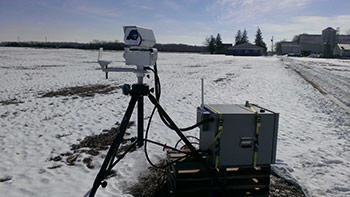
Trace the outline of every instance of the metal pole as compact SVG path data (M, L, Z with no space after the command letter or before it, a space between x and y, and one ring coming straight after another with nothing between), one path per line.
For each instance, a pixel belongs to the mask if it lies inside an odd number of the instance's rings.
M137 119L138 137L138 142L137 144L140 148L144 143L144 135L143 137L144 129L144 100L143 95L140 95L138 99L138 101L137 108L138 106L137 115ZM144 67L142 66L137 66L137 70L138 72L136 73L137 77L137 83L139 84L143 84L143 78L145 74L143 73L144 71Z
M201 103L202 110L204 107L204 80L205 79L201 78L201 99L202 105Z
M144 141L143 133L144 131L144 102L143 95L140 95L138 99L138 112L137 110L138 120L137 124L138 128L138 142L137 144L140 148L143 145Z

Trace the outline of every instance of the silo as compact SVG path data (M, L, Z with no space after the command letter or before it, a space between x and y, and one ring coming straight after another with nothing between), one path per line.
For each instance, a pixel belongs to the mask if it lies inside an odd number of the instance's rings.
M333 50L336 44L336 30L330 27L328 27L322 31L323 49L323 56L326 57L331 57L332 55Z

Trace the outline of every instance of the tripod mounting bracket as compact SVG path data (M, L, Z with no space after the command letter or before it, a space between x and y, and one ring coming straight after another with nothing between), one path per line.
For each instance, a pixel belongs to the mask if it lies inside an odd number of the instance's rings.
M143 96L147 96L150 92L149 86L146 84L133 84L131 88L129 84L124 84L122 88L123 92L124 95L128 95Z

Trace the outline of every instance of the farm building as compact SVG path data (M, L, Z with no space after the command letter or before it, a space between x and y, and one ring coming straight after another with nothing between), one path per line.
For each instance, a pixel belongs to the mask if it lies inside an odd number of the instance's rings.
M301 55L301 50L299 45L295 42L282 41L282 42L277 43L277 49L276 49L278 54L282 55L299 56Z
M350 35L339 35L335 29L329 27L324 29L321 34L306 34L306 33L295 36L292 42L287 42L283 41L277 44L276 45L276 52L281 55L285 54L289 54L290 50L297 50L297 44L299 47L300 53L305 56L312 54L317 54L322 55L325 57L332 57L334 49L338 44L350 44Z
M264 55L265 51L266 50L262 47L254 45L250 43L243 43L245 44L236 45L227 49L225 53L227 55L244 56L259 56Z

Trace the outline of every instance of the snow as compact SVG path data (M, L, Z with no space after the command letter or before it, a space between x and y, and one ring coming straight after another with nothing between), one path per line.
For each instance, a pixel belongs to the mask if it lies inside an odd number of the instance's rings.
M280 117L277 150L277 164L273 165L277 173L300 184L308 196L350 196L350 118L349 107L350 61L342 60L277 57L241 57L179 53L159 53L158 58L158 66L162 87L161 104L180 127L192 125L196 119L196 107L200 105L200 78L205 78L205 103L243 103L247 100L280 113ZM116 86L137 81L133 73L110 73L110 77L107 81L96 62L98 51L59 49L0 48L0 101L15 99L24 103L0 105L0 178L11 177L10 181L0 182L0 193L9 196L83 196L90 188L103 160L100 154L94 158L95 169L89 169L81 162L73 166L64 166L54 169L47 168L58 163L47 160L52 156L69 151L70 146L86 136L99 133L103 130L113 127L114 123L121 120L130 97L122 95L120 90L112 94L103 94L92 97L57 97L41 98L40 94L67 87L100 84L107 84ZM127 196L125 188L137 182L137 176L145 171L149 165L146 161L142 148L127 155L116 167L117 177L109 179L107 188L98 190L97 196ZM149 136L153 139L173 146L178 139L175 133L168 130L156 115L152 124ZM160 147L150 145L148 149L152 160L156 161L166 155ZM328 93L323 95L293 70L299 70ZM122 52L110 52L106 51L103 58L107 60L122 61ZM150 114L152 107L151 103L145 99L145 115ZM151 79L145 78L145 82L153 86L152 76ZM198 136L198 128L188 134ZM136 134L136 126L127 131ZM134 113L132 120L137 119ZM56 136L66 134L60 138ZM123 65L119 62L114 65Z
M299 58L295 58L291 59L282 59L286 64L299 71L303 73L314 83L330 94L331 99L341 105L346 111L350 112L350 74L349 76L350 68L350 60L339 60L321 59Z

